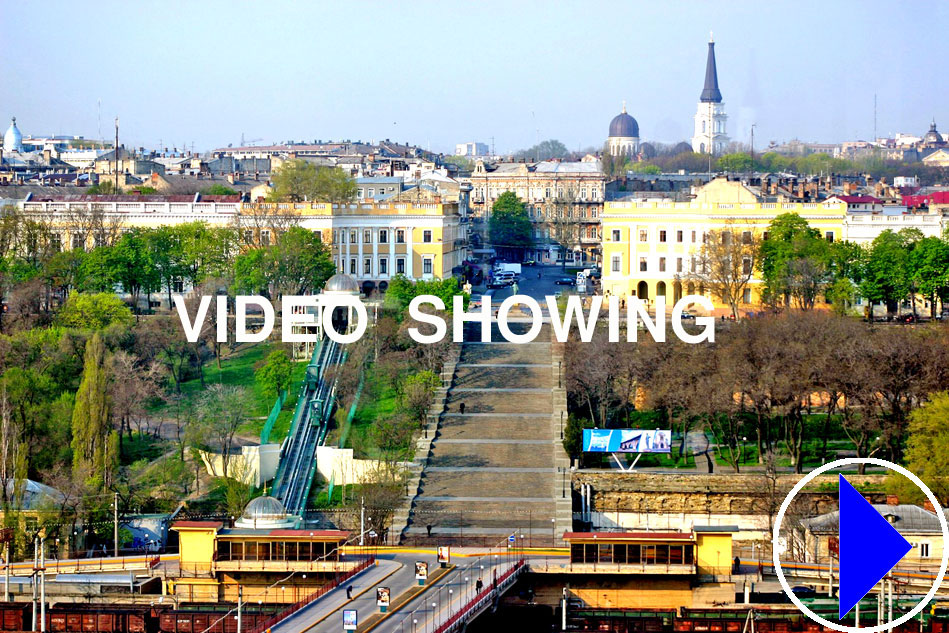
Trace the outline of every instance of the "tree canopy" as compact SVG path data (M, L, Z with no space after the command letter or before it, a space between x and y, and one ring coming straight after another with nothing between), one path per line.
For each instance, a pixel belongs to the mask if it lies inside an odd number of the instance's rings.
M524 204L514 192L507 191L501 194L493 204L489 224L490 243L497 248L525 249L533 246L533 232L532 225Z
M355 200L357 189L355 181L341 169L318 166L301 159L294 159L284 163L274 171L271 180L273 189L267 199L276 202L299 202L306 201L341 203Z

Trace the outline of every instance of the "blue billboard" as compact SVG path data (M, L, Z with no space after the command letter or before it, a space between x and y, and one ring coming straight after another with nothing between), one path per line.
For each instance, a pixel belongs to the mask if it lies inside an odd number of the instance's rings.
M670 453L672 440L671 430L620 429L583 429L582 448L584 452L635 453Z

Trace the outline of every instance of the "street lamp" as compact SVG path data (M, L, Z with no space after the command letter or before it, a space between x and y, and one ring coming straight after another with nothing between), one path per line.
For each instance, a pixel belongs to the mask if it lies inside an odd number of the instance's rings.
M745 463L746 459L746 447L747 437L743 435L742 440L742 444L741 463Z

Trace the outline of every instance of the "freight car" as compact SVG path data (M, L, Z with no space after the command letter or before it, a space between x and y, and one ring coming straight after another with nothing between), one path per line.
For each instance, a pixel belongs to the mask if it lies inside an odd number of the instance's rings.
M61 603L46 610L47 630L54 633L153 633L156 629L154 616L150 607L104 605L70 604Z
M32 621L31 606L29 603L6 602L0 602L0 631L25 631L30 630Z

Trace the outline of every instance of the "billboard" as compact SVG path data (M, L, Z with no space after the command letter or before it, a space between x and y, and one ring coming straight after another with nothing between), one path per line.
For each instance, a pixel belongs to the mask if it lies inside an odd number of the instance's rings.
M582 448L584 452L648 453L671 453L671 430L621 429L583 429Z
M450 546L439 546L437 549L437 561L442 564L446 564L450 563Z
M428 563L424 561L415 561L415 578L418 580L423 580L427 579L428 575Z
M357 630L357 610L343 610L343 629L346 631L353 631Z
M376 587L376 598L377 606L382 607L388 607L390 603L390 587Z

